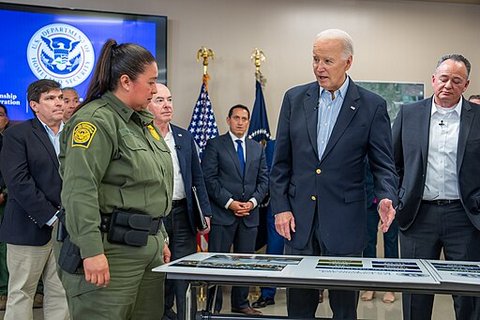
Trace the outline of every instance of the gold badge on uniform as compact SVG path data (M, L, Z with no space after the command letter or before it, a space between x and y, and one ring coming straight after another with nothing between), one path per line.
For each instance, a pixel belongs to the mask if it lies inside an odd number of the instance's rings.
M158 133L152 124L149 124L147 127L149 131L153 138L157 140L158 142L160 139L160 137Z
M79 122L75 127L73 131L72 140L72 147L79 147L88 148L97 130L96 126L89 122Z

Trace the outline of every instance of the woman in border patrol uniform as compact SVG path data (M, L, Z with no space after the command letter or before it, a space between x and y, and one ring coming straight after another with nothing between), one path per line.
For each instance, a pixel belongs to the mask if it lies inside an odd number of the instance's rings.
M76 271L61 271L60 275L67 294L70 313L73 319L158 319L163 313L163 274L153 273L151 269L169 261L170 255L161 218L167 215L171 208L173 178L171 158L168 147L152 125L153 116L145 108L156 91L157 65L153 56L144 48L134 44L117 44L115 40L108 40L103 47L84 103L65 126L63 133L60 158L63 181L62 202L65 208L66 228L72 243L78 247L82 261Z

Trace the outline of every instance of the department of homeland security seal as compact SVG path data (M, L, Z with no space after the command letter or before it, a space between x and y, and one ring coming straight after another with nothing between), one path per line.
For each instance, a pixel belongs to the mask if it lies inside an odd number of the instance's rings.
M57 81L63 86L74 87L86 80L92 71L94 66L94 52L92 44L85 34L77 28L68 24L56 23L42 27L30 39L27 50L27 57L30 68L34 74L39 79L51 79Z

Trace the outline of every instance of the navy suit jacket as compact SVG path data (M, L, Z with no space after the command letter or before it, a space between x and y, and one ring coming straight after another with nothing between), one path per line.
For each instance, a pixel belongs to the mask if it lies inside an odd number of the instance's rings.
M211 216L211 209L199 160L196 148L196 145L190 133L186 130L172 124L171 126L175 144L175 149L179 162L180 169L185 189L188 211L188 215L189 225L193 235L197 233L196 217L195 217L193 209L193 201L192 186L196 187L200 203L200 205L205 216Z
M229 199L245 202L254 197L259 205L268 191L268 172L265 155L263 148L258 142L250 139L245 139L246 155L245 174L243 179L240 169L240 163L233 143L229 133L208 140L202 161L202 165L208 194L210 198L213 212L212 220L212 224L223 225L231 225L238 219L242 219L243 223L248 227L254 227L259 225L259 212L258 205L250 213L250 215L242 218L237 218L231 210L225 209L225 206Z
M8 197L3 220L0 226L0 241L11 244L35 246L45 245L51 238L52 228L46 224L53 216L60 207L61 178L58 171L59 167L58 159L53 146L45 130L39 120L35 118L13 126L5 131L0 159L0 168L8 190Z
M396 219L398 220L401 230L407 230L414 222L418 212L424 192L427 166L432 97L412 104L401 106L393 127L393 137L396 167L400 177L399 202ZM460 123L457 153L457 171L459 186L460 199L467 215L475 227L480 230L480 106L463 99Z
M373 93L358 86L351 79L343 103L321 161L318 157L317 142L317 131L319 84L315 82L295 87L286 92L281 109L277 130L276 145L270 179L271 206L273 214L288 211L293 213L296 225L296 231L288 244L297 249L304 249L311 238L313 225L318 227L317 232L330 253L339 255L359 253L363 251L367 240L365 172L365 157L368 156L375 183L375 193L379 199L390 198L396 205L397 197L398 178L395 171L390 124L385 100ZM315 219L315 212L319 213Z

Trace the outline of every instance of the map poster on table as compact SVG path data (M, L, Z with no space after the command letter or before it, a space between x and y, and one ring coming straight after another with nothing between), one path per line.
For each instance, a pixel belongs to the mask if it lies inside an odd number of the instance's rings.
M444 282L459 283L480 285L480 262L438 261L425 261L432 268L434 273L437 275L440 282Z
M171 266L182 267L192 267L205 268L224 269L252 270L261 271L281 271L288 265L297 265L302 261L301 257L264 256L254 255L240 255L218 254L219 255L214 255L203 260L181 260L172 264Z
M319 259L315 268L319 273L318 277L327 276L333 276L337 278L352 279L363 281L396 282L429 283L439 283L430 274L421 261L417 260L394 259L356 258L333 258L323 257Z

